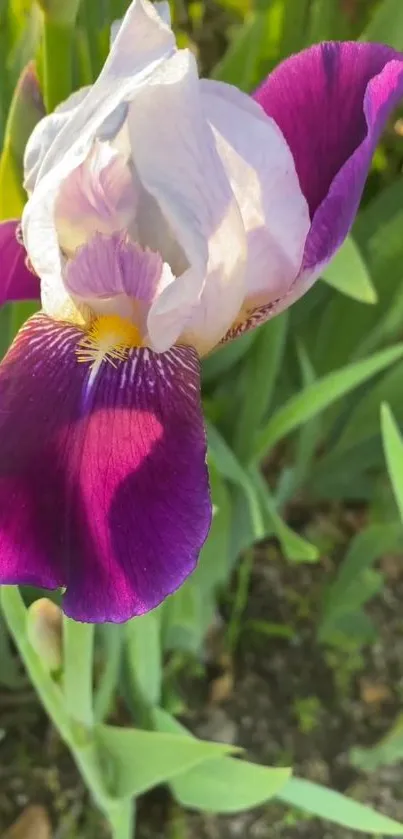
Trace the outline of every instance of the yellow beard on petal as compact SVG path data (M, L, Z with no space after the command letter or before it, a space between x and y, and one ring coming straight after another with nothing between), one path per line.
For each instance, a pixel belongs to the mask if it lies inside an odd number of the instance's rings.
M116 367L117 363L125 360L130 349L141 346L142 340L138 328L130 321L123 318L118 315L113 314L100 316L94 319L89 326L84 336L76 346L77 361L90 363L92 372L96 374L102 362L106 361Z

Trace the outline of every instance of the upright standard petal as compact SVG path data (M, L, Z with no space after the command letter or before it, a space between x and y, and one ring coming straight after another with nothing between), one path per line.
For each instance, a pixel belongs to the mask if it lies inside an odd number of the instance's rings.
M205 80L201 82L206 115L214 128L217 146L239 205L247 234L248 253L246 273L246 296L249 301L262 299L267 301L286 293L300 269L306 240L310 225L309 211L307 202L301 190L292 154L280 130L274 120L268 118L260 106L240 91L226 84Z
M108 143L95 142L88 158L63 181L55 204L55 219L60 248L71 256L80 246L84 244L96 233L111 234L129 227L135 216L138 198L128 160L125 156L113 150Z
M78 107L71 110L70 118L65 122L42 159L35 177L35 188L24 209L23 218L24 241L34 267L41 279L41 294L44 307L50 315L58 314L65 298L65 293L62 280L62 261L54 219L54 208L60 185L67 176L85 160L99 131L105 129L105 121L123 104L134 97L156 69L176 49L173 33L163 22L150 3L134 0L124 17L123 22L101 74Z
M39 298L40 293L38 277L30 270L27 264L27 255L25 249L18 239L19 222L15 220L0 223L0 306L8 301L29 300L35 300Z
M89 87L85 87L75 92L64 102L57 107L54 112L43 117L37 124L31 134L26 146L24 156L24 186L27 192L31 193L36 185L37 177L47 152L61 130L84 99L88 92Z
M293 155L302 190L307 198L310 209L312 224L306 245L302 270L303 281L307 281L312 273L317 274L318 268L329 260L347 235L355 216L376 144L390 114L403 96L403 55L386 46L370 43L330 42L315 46L292 57L279 66L260 87L254 97L279 126L287 141Z
M238 205L214 141L212 130L205 116L195 59L189 51L181 50L159 68L129 108L128 124L133 158L139 179L144 188L155 200L186 257L188 268L167 287L154 303L148 318L148 328L153 347L161 352L176 341L194 316L200 316L199 328L194 330L194 343L199 351L203 342L212 346L221 338L239 310L243 299L246 249L245 231ZM152 137L158 137L158 151L154 144ZM141 217L141 201L138 212ZM154 248L152 240L147 243Z
M105 359L96 367L77 360L83 333L74 327L56 323L42 314L27 322L0 367L0 431L3 444L0 455L0 582L4 584L27 583L50 588L65 586L64 609L74 619L93 622L123 621L152 609L179 586L194 567L209 528L211 512L206 464L206 443L200 407L199 364L196 353L189 347L177 347L160 356L141 348L128 350L124 360Z

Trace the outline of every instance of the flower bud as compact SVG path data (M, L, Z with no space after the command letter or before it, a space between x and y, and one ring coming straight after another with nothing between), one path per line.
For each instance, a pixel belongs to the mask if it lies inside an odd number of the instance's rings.
M52 673L59 671L62 666L62 613L59 607L47 598L41 598L33 603L28 609L27 626L27 631L28 639L48 671Z

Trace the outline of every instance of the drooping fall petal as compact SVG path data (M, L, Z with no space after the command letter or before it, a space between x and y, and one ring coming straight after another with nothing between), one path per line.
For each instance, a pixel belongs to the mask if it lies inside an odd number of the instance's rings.
M0 432L3 443L0 453L0 582L6 584L25 583L50 588L65 586L64 609L72 618L85 621L121 621L150 610L176 589L193 569L210 525L211 508L206 465L206 443L200 407L199 364L196 353L189 347L177 347L160 356L141 348L129 350L126 359L115 366L105 359L96 371L86 362L77 361L77 351L83 332L39 314L26 323L0 367Z
M0 223L0 306L8 301L29 300L35 300L39 298L40 291L39 286L39 280L29 268L26 261L27 255L25 249L17 238L19 223L16 219Z

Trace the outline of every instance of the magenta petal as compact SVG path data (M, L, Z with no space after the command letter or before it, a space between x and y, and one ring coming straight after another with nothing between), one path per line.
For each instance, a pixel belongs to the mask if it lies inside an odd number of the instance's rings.
M200 404L199 363L196 353L190 347L177 347L159 356L146 349L135 349L115 367L105 360L94 376L88 363L77 362L76 349L82 333L75 327L55 322L43 315L34 316L23 328L0 368L0 583L29 583L48 588L66 586L64 609L72 618L89 622L122 621L152 609L183 582L193 569L210 525L211 510L206 463L206 443Z
M39 281L36 275L26 266L26 252L23 246L17 239L17 233L19 222L15 220L0 223L0 306L8 301L35 300L39 298L40 294Z
M345 238L353 222L376 144L391 112L403 96L403 55L386 46L370 43L344 43L330 42L315 46L283 62L265 81L254 96L269 116L273 117L285 136L293 154L302 190L309 204L313 224L307 240L302 271L314 271L316 266L328 261Z

